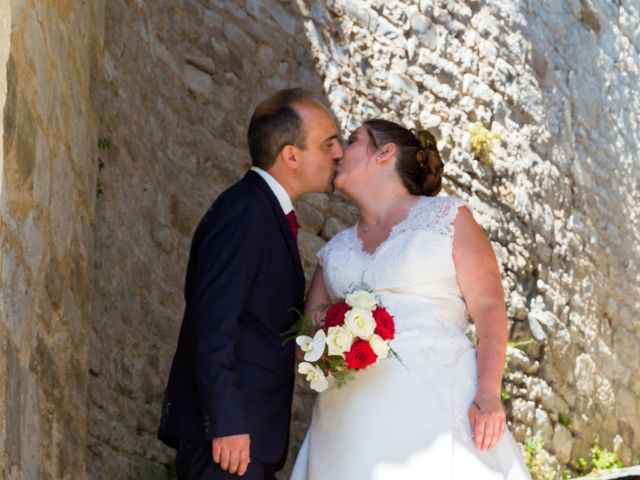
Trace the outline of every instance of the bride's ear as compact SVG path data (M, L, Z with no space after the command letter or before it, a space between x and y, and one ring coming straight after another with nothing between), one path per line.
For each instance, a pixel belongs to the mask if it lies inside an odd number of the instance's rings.
M391 143L386 144L381 146L378 151L375 157L378 163L386 163L395 157L397 148L395 144Z

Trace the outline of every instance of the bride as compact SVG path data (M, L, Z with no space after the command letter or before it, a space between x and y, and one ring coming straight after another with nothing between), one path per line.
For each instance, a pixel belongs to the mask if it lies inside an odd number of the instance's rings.
M507 336L507 321L498 266L489 241L461 200L437 194L440 189L443 166L433 136L425 130L414 133L392 122L371 119L350 135L334 184L354 201L359 210L359 222L335 236L318 254L319 265L313 277L305 310L319 322L318 306L333 302L350 288L365 282L395 318L396 335L391 345L403 361L388 359L356 374L354 380L341 389L332 388L317 396L310 427L292 472L292 480L451 480L530 479L515 440L505 427L505 414L500 395ZM468 314L476 324L477 352L465 336Z

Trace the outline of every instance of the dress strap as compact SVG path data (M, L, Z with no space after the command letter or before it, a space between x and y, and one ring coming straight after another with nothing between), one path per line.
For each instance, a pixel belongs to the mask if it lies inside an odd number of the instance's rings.
M429 230L451 238L454 232L453 224L460 208L468 205L462 200L454 197L446 196L440 196L436 197L423 197L417 205L412 214L400 227L398 232L403 231Z

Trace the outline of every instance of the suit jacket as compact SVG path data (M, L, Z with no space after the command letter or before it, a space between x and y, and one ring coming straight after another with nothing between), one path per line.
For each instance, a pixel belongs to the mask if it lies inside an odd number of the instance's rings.
M180 438L206 442L215 437L246 433L251 435L251 457L267 462L283 461L287 453L294 374L294 342L283 343L282 333L291 327L297 318L292 308L302 309L304 290L304 276L296 243L282 208L267 184L257 173L249 171L245 177L220 195L200 221L192 241L185 285L186 307L165 395L158 437L175 449Z

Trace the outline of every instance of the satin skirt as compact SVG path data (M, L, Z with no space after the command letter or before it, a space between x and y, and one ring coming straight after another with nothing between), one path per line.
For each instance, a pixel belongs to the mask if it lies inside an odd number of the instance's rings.
M472 442L467 412L476 388L476 352L465 338L450 342L407 336L393 341L393 348L401 355L402 363L394 358L388 358L365 370L357 373L355 379L342 388L331 388L317 396L310 427L299 453L291 476L291 480L470 480L531 480L523 461L521 451L508 430L496 447L489 451L478 450Z

